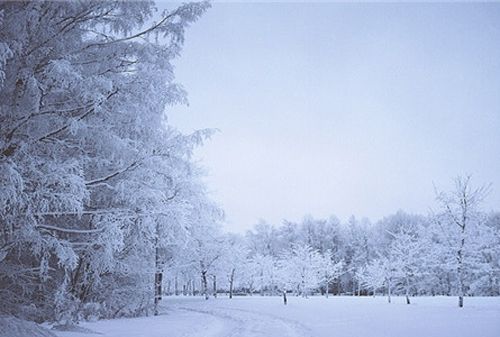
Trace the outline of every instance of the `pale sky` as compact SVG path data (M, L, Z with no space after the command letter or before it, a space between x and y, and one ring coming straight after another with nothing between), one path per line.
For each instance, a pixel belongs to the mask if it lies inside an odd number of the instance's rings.
M433 184L447 189L456 175L470 173L477 184L493 183L485 209L500 209L500 4L401 4L215 3L211 9L188 30L182 56L175 62L177 79L189 93L190 106L173 107L168 112L171 123L186 133L201 128L217 128L221 130L195 155L208 170L207 182L213 198L225 209L227 219L226 229L240 232L250 228L261 218L279 225L282 219L299 220L306 214L324 218L334 214L343 220L353 214L374 221L399 209L426 214L435 205Z

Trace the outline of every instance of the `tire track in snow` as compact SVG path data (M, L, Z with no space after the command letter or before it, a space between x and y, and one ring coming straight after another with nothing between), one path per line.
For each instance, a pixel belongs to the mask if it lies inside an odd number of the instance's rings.
M254 311L234 308L218 307L209 308L200 308L178 307L178 309L210 315L222 319L226 321L226 330L222 335L217 333L217 337L308 337L312 336L310 330L306 327L298 322L268 314L264 314ZM204 331L204 336L208 336L208 331Z
M191 334L189 337L208 337L212 336L221 337L244 336L240 334L244 325L244 321L236 318L229 315L221 314L216 314L211 311L201 309L197 309L178 306L176 309L210 316L220 321L222 321L225 323L221 327L217 327L209 326L202 331Z
M246 309L234 308L220 307L216 307L225 310L230 310L258 316L263 317L267 319L272 319L273 321L277 321L286 326L292 333L291 335L286 335L284 336L297 337L308 337L312 336L311 330L303 324L297 321L291 319L283 318L279 316L267 313L262 313L251 310Z

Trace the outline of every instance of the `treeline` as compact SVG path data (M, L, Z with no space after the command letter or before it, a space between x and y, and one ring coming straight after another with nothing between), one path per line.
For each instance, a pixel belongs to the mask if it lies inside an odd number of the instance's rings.
M427 215L410 214L400 211L375 223L353 217L343 224L334 215L328 219L317 219L307 216L299 223L285 221L279 226L274 226L262 221L244 236L220 236L218 244L205 250L212 257L207 261L200 261L203 275L209 274L214 283L208 292L216 296L217 291L233 293L234 289L241 294L279 294L286 291L305 296L312 293L354 295L387 294L390 302L390 294L405 295L408 304L411 296L426 295L453 295L459 297L459 306L463 305L463 296L500 296L500 213L486 213L481 210L481 205L488 192L487 188L473 188L470 177L460 177L455 180L454 190L436 195L435 213ZM189 261L180 257L171 263L165 291L170 294L190 294L203 293L207 295L206 286L201 287L199 282L200 268L189 268Z

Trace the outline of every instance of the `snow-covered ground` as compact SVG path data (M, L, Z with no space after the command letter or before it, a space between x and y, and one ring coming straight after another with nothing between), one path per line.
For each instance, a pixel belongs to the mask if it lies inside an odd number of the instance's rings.
M254 297L221 298L205 301L200 298L185 298L181 297L165 298L163 314L159 316L82 323L82 327L89 329L106 337L192 337L241 337L245 336L258 337L301 337L305 336L318 337L392 337L433 337L500 337L500 298L465 298L465 308L457 308L457 298L437 297L414 298L411 305L404 304L403 298L393 298L393 303L389 305L384 297L331 297L327 299L320 297L305 299L290 296L287 307L283 305L280 297ZM72 332L55 332L59 337L96 337L95 333L91 334Z

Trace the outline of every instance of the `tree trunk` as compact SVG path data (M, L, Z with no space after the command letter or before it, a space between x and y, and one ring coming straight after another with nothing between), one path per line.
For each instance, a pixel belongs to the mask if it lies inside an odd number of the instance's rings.
M178 282L178 278L176 274L174 281L174 287L175 295L177 296L179 295Z
M234 267L231 271L229 283L229 298L232 299L233 295L233 290L234 276L235 270Z
M156 240L155 255L155 270L154 293L154 314L156 317L159 313L159 302L161 301L162 297L161 298L162 292L162 281L163 275L161 267L160 255L159 248L157 245L157 241Z
M388 303L391 303L391 281L389 278L388 283Z
M406 290L405 288L406 295L405 293L406 297L406 303L409 304L410 304L409 291L410 286L409 283L409 279L410 278L406 277Z
M460 248L458 251L458 264L457 268L458 288L458 296L459 298L458 305L461 309L463 306L463 299L465 292L464 288L463 255L463 251L465 243L464 234L465 236L465 224L464 224L462 228L462 236ZM465 223L465 219L464 222Z
M213 294L214 298L217 298L217 290L216 275L213 275Z
M206 271L202 271L202 291L205 298L207 301L209 298L208 291L207 278Z
M329 281L327 277L326 282L326 298L330 297L329 296Z

